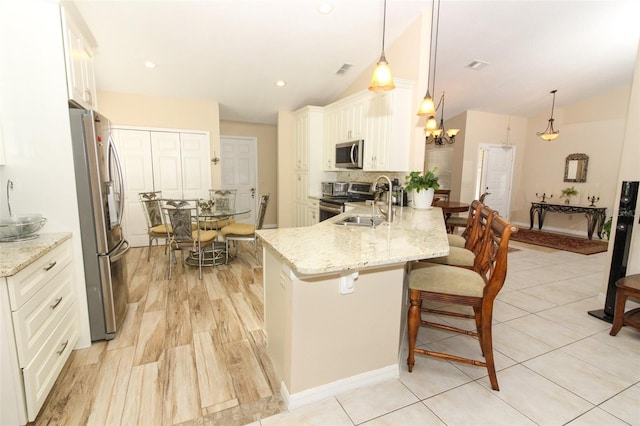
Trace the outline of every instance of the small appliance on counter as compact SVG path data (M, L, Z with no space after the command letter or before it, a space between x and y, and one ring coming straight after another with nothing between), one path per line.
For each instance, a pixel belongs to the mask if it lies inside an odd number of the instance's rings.
M322 196L347 196L347 193L349 184L346 182L322 182Z

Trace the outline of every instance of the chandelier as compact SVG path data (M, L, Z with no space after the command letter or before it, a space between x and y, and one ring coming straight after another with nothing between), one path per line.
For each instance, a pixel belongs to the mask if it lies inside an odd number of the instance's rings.
M435 110L440 110L441 114L439 126L436 120L435 116L430 116L425 125L425 143L428 144L434 143L436 145L441 146L445 144L453 144L455 141L455 136L459 133L460 129L452 129L446 130L444 127L443 116L444 118L444 99L445 95L444 91Z
M428 117L424 128L425 134L425 144L433 143L440 146L447 144L453 144L455 141L455 136L459 133L460 129L452 129L446 130L444 127L444 90L443 92L437 106L436 106L430 93L430 88L435 91L435 80L437 60L437 51L439 22L440 0L433 0L432 9L431 44L429 63L429 75L432 76L432 83L428 85L426 94L419 107L417 115ZM441 115L439 126L436 119L436 115L439 108Z
M555 95L558 90L553 90L549 93L553 94L553 99L552 103L551 116L547 123L549 123L546 129L542 132L537 132L536 134L546 141L551 141L555 139L559 136L559 130L554 130L553 123L554 122L553 115L555 103Z
M380 58L373 73L370 85L369 85L368 89L375 92L380 92L389 91L395 89L395 86L390 68L385 56L384 47L385 41L386 19L386 0L384 0L383 19L382 44L382 50Z

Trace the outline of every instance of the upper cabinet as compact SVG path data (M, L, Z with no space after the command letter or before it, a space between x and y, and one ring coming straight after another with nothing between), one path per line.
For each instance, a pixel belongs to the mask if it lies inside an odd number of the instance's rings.
M92 50L95 45L93 38L78 13L72 5L68 4L61 7L62 11L63 32L68 94L69 99L74 101L83 107L89 109L97 110L97 99L95 83L93 60L93 54Z
M363 170L368 171L409 171L409 156L412 112L411 107L413 82L395 79L396 89L390 92L376 93L365 90L331 104L325 108L323 166L324 171L337 171L335 164L335 143L364 139L364 159Z
M412 83L402 80L396 80L396 89L390 92L372 93L369 97L365 115L366 126L364 152L364 171L409 171L409 157L411 136L412 100Z

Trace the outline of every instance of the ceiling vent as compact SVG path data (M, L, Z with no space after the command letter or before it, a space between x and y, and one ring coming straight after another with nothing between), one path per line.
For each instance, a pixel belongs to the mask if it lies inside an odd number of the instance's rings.
M490 63L478 60L475 60L471 62L465 67L478 71L481 70L486 67Z
M351 66L352 68L352 64L347 64L345 63L340 67L336 73L338 75L343 75L348 71Z

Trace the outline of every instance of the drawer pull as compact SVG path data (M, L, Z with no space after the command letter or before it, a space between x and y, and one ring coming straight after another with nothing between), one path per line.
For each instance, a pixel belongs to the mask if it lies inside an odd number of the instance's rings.
M62 344L62 349L59 351L57 351L57 354L60 355L63 353L67 346L69 341L68 340L66 341Z
M61 302L63 298L64 297L59 297L59 298L55 300L54 304L50 305L50 307L52 310L56 308Z
M53 268L56 264L58 262L54 261L50 263L49 262L49 266L48 264L44 269L43 267L44 271L48 271Z

